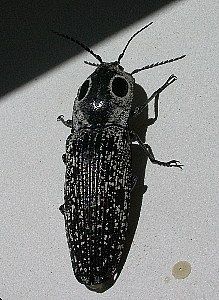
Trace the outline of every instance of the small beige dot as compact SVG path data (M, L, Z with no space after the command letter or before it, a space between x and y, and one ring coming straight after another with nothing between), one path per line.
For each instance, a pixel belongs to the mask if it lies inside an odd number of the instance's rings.
M190 263L189 263L186 261L181 261L177 262L173 267L172 270L172 275L177 279L183 279L187 277L188 277L188 276L191 272L191 267Z

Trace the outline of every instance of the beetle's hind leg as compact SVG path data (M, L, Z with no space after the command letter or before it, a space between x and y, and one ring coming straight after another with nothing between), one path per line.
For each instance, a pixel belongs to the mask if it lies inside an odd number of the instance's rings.
M172 160L167 162L160 161L156 159L155 158L153 152L151 148L148 144L144 144L144 143L136 133L132 132L131 133L133 138L137 141L144 151L150 160L153 164L157 164L161 166L172 167L179 167L181 170L183 166L179 161L176 160Z
M64 120L64 116L62 115L61 115L57 117L57 121L61 121L64 125L70 128L72 128L72 120Z
M161 166L172 167L179 167L181 170L183 166L184 165L180 164L180 162L176 160L172 160L167 162L160 161L155 159L153 152L151 148L148 144L144 144L142 145L141 145L144 150L148 153L148 156L150 160L153 164L157 164Z

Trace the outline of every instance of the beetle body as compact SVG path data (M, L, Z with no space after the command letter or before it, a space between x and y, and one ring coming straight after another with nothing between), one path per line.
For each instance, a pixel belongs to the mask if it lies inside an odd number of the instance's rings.
M134 82L130 75L125 73L119 66L112 63L98 67L94 73L87 79L79 90L78 95L75 100L73 112L73 130L66 143L66 153L65 203L60 207L65 217L66 231L74 272L78 281L87 285L93 285L105 282L116 273L116 268L121 257L126 235L129 209L130 195L132 185L131 154L130 146L131 142L127 123L132 102Z
M61 115L58 119L72 130L66 142L66 152L63 156L63 160L66 165L64 196L64 204L59 207L64 216L67 239L69 247L73 269L76 277L79 282L89 287L104 283L116 275L118 266L122 256L127 233L131 191L135 183L132 171L132 163L131 146L133 138L140 144L152 163L170 167L182 167L178 161L163 162L156 160L149 145L145 145L135 133L130 130L129 123L131 118L141 113L151 100L155 98L155 103L158 103L159 94L177 78L172 74L164 85L155 92L146 100L144 105L133 110L132 106L135 80L133 74L145 69L160 65L180 59L184 56L147 66L129 73L125 72L120 62L128 45L134 36L150 25L151 23L137 32L131 37L117 61L109 63L103 62L100 56L95 54L88 47L74 39L62 34L56 33L65 38L72 40L80 45L99 60L100 64L87 63L98 68L88 77L79 89L73 108L72 120L65 121Z

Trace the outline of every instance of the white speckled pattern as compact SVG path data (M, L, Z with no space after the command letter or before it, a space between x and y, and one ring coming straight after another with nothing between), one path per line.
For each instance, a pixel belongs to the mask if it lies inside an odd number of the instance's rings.
M65 203L61 206L61 210L64 214L65 220L66 231L74 272L76 277L80 282L88 285L102 283L115 274L117 266L121 257L127 228L128 211L130 198L131 182L131 164L130 141L127 129L116 126L110 126L94 130L82 129L78 132L70 135L67 140L66 147L66 164Z

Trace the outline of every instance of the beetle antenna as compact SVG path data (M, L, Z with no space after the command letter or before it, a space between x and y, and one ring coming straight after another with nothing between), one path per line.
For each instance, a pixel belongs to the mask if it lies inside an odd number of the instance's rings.
M118 58L118 62L119 64L121 60L124 55L125 52L128 46L134 37L142 31L151 25L153 22L152 22L148 24L139 30L134 34L133 34L129 40L128 41L122 52L119 56Z
M81 42L65 34L57 32L53 30L51 31L56 34L57 34L57 35L70 40L76 43L82 47L84 49L93 55L96 59L100 61L101 64L102 62L102 58L98 55L93 52L90 48Z
M150 65L148 65L139 69L135 69L135 70L131 72L131 76L132 75L141 71L147 69L162 65L176 61L181 59L185 57L187 55L182 55L182 56L175 58L174 58L160 62L154 63Z
M92 66L96 66L96 67L100 65L100 64L93 63L86 61L84 61L84 63Z

